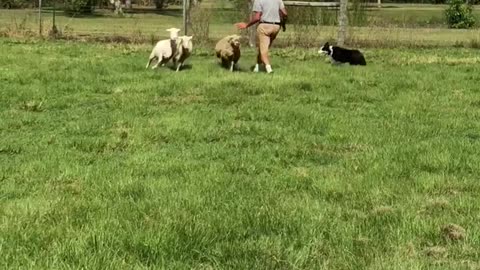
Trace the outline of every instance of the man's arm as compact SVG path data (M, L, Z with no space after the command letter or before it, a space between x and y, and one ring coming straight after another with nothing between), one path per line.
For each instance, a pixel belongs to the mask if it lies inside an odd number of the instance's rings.
M287 11L284 4L282 0L280 0L280 7L279 12L280 20L280 24L283 31L284 32L286 31L286 27L287 15L288 17Z
M287 11L284 4L282 0L280 0L280 12L281 18L286 18L288 16Z
M283 32L287 31L286 30L287 14L286 10L285 8L281 8L279 12L280 20L280 25L282 29Z
M260 12L254 12L250 19L249 23L239 22L241 23L234 24L240 29L245 29L255 24L261 20L261 17L262 13Z
M261 16L262 14L261 12L257 12L255 11L251 17L250 21L247 25L246 27L248 28L249 27L257 23L261 20Z
M262 12L262 5L260 0L254 0L252 9L253 13L251 17L249 22L247 23L242 22L235 24L239 29L244 29L249 27L255 24L261 20Z

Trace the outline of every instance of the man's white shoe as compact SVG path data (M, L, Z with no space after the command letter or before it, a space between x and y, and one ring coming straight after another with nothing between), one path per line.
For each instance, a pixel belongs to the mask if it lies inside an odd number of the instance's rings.
M266 69L267 73L272 73L273 71L271 67L271 65L266 65Z

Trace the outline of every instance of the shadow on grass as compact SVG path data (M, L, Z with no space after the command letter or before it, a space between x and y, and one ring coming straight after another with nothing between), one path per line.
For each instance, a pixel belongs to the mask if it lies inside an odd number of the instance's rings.
M189 64L184 64L184 66L180 68L179 72L183 71L190 70L193 68L193 65ZM172 64L168 64L170 65L165 66L169 69L173 71L176 71L176 66Z
M230 72L230 65L217 62L216 65L220 68L226 71ZM241 66L237 63L237 64L234 68L233 72L247 72L248 70Z

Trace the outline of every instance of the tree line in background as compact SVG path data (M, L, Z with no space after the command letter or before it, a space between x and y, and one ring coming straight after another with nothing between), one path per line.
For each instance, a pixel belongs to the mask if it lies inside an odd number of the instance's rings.
M51 6L54 1L57 5L78 10L83 9L83 11L88 13L96 7L103 8L112 7L114 0L46 0L42 0L42 5L47 6ZM183 0L121 0L122 4L128 8L129 6L134 4L138 7L154 7L159 10L163 9L171 5L181 5ZM0 8L33 8L38 7L38 0L0 0ZM448 4L450 0L383 0L382 3L407 3L416 4L414 3L423 4ZM243 0L226 0L233 2L235 6L244 6L247 1ZM480 0L467 0L465 1L473 5L480 4ZM322 0L326 2L335 2L332 0ZM319 1L317 0L301 0L304 1ZM372 0L372 4L378 1Z
M134 4L136 9L140 8L153 7L157 10L161 10L171 5L181 6L183 0L42 0L42 7L50 7L54 5L59 9L63 9L68 14L92 14L96 8L107 8L115 10L115 12L123 12L122 8L130 9ZM472 13L472 5L476 4L480 4L480 0L383 0L382 3L413 3L436 4L447 4L449 5L445 12L446 23L451 28L471 28L475 23L475 18ZM0 0L0 8L34 8L38 7L38 0ZM355 13L354 20L350 20L355 26L355 19L365 19L364 9L363 5L370 0L350 0L352 5L353 13ZM237 10L241 10L243 14L248 14L250 9L250 2L246 0L219 0L228 2ZM190 0L190 5L195 6L203 0ZM308 19L305 12L301 12L302 22ZM310 19L317 20L316 14ZM220 1L218 7L223 6ZM323 18L328 18L328 16L319 16ZM319 1L317 0L303 0L306 1ZM326 0L332 2L335 0ZM378 1L374 0L375 4Z
M55 1L56 6L60 6L66 9L71 9L88 13L92 12L96 8L114 8L114 0L42 0L42 6L52 6ZM182 0L121 0L122 5L126 6L128 8L134 4L138 7L154 7L159 10L163 9L171 5L180 5ZM0 8L7 9L32 8L38 8L38 0L0 0Z

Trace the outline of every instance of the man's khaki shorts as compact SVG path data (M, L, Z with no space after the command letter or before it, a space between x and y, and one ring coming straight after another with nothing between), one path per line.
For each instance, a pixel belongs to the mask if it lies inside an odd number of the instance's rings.
M273 41L276 37L280 30L280 25L272 24L260 23L257 27L257 37L258 43L257 43L261 54L266 53L267 53L270 46Z

